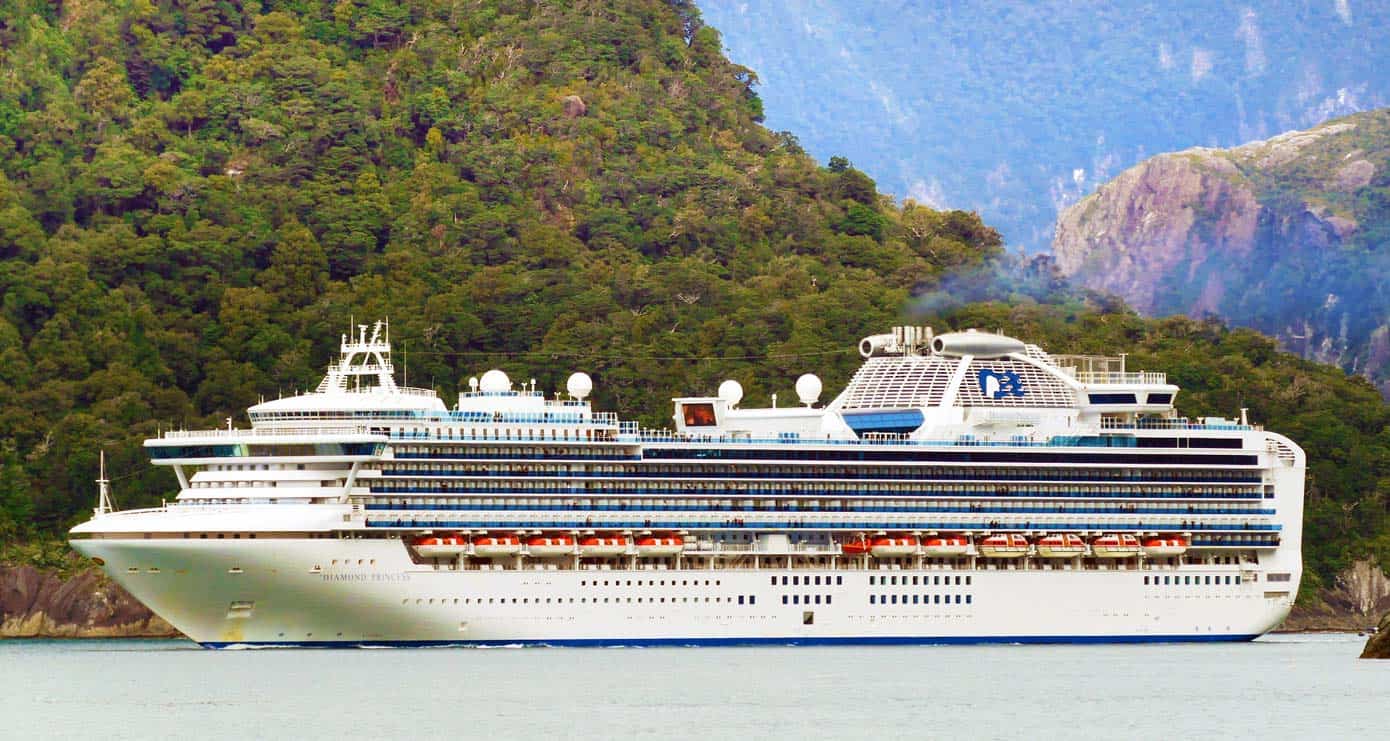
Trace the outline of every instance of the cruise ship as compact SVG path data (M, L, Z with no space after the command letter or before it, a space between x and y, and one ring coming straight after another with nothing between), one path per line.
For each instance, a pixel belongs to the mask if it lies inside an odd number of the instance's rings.
M1183 418L1173 408L1179 389L1161 373L1127 371L1125 357L1061 356L1002 334L903 327L861 341L862 365L835 399L821 403L822 381L808 373L795 381L796 405L745 408L737 381L725 381L714 395L675 398L672 428L654 431L591 407L591 377L578 372L553 396L489 369L450 408L434 391L396 385L387 325L354 326L316 391L255 404L246 428L167 432L144 443L154 464L172 468L179 495L157 508L113 512L104 491L93 518L70 531L71 543L147 606L202 646L632 645L1248 641L1276 627L1291 609L1300 582L1305 455L1295 443L1244 419Z

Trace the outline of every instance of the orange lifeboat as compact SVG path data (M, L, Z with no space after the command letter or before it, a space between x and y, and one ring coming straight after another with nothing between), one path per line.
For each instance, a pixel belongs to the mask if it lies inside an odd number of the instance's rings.
M474 537L472 541L474 555L480 557L491 558L511 556L521 553L522 547L521 539L514 535L485 535Z
M1092 542L1092 552L1098 558L1128 558L1136 556L1141 552L1140 542L1136 536L1129 534L1107 534L1095 538Z
M553 558L572 554L574 550L574 538L565 534L534 535L526 540L528 554L534 558Z
M677 555L683 550L684 544L683 538L672 534L658 534L638 537L634 543L639 557L667 557Z
M978 549L981 556L989 558L1018 558L1028 555L1029 545L1027 538L1020 534L1014 533L990 535L979 542Z
M862 536L860 536L854 539L846 541L841 544L841 549L843 554L849 556L854 556L863 555L869 553L871 547L869 541Z
M915 536L907 535L892 535L888 536L877 536L870 540L869 552L876 558L891 558L911 556L916 554L918 546L918 540Z
M1049 535L1041 538L1036 543L1038 555L1045 558L1073 558L1085 555L1087 550L1086 542L1078 535L1071 533Z
M579 552L582 557L611 557L623 555L627 550L627 542L624 537L615 535L590 535L579 538Z
M1188 542L1184 538L1176 536L1161 536L1144 539L1142 548L1145 555L1151 557L1169 557L1182 555L1188 549Z
M461 535L454 533L434 534L417 537L410 542L412 547L422 558L453 558L467 551L467 543Z
M933 557L951 557L967 555L969 547L969 538L959 535L947 535L945 536L929 536L922 539L922 549L925 555Z

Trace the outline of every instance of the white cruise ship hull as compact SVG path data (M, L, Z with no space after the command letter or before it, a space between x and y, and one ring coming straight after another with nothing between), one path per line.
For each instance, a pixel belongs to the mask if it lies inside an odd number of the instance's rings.
M1251 639L1280 624L1300 587L1305 455L1293 442L1244 421L1176 416L1176 388L1161 373L1127 373L1123 357L1055 357L1013 338L976 332L940 335L904 326L861 342L864 364L834 401L818 407L821 382L809 373L795 382L802 407L743 408L737 382L722 383L719 396L674 398L675 430L647 430L589 406L592 378L577 372L567 382L568 400L514 386L502 370L489 370L448 408L433 390L398 387L393 379L387 326L342 338L341 353L315 392L258 403L248 411L252 428L165 432L145 443L154 464L170 467L181 488L175 502L155 509L112 512L104 472L94 518L72 529L72 543L159 615L202 645L554 645L1213 641ZM1102 552L1108 543L1131 544L1127 553Z
M1239 641L1253 639L1280 624L1293 603L1289 591L1269 590L1240 565L1104 570L985 568L973 569L611 570L438 570L412 563L399 540L75 540L80 552L100 559L121 585L199 644L211 647L246 645L684 645L729 644Z

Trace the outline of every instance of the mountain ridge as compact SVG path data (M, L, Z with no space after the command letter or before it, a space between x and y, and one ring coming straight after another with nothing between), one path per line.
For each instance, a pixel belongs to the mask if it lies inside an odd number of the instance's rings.
M1382 287L1390 262L1383 249L1390 224L1390 108L1340 118L1306 131L1294 131L1226 150L1202 148L1157 156L1125 172L1061 215L1053 247L1060 271L1087 287L1117 294L1146 314L1212 315L1273 334L1289 349L1311 359L1334 364L1369 378L1390 394L1390 297Z
M704 12L723 32L730 57L759 71L769 125L795 130L808 149L819 156L845 155L876 175L886 191L921 202L979 210L1015 246L1045 251L1058 213L1124 169L1157 153L1197 146L1222 147L1318 124L1333 117L1390 104L1387 49L1379 42L1390 29L1390 7L1366 3L1224 2L1019 3L985 0L937 5L878 0L851 4L832 0L709 0Z

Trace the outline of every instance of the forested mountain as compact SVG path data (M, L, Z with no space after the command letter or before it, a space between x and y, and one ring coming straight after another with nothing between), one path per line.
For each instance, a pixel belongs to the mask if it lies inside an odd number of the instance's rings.
M1309 589L1326 582L1353 557L1390 551L1386 510L1390 485L1390 413L1366 382L1279 352L1260 335L1207 322L1144 320L1111 300L1072 294L1039 262L1006 257L998 234L973 214L886 200L870 177L839 157L820 167L790 136L765 129L753 72L724 58L719 34L682 0L535 3L522 0L75 2L0 0L0 321L0 539L56 535L91 505L98 450L107 450L119 505L152 504L174 492L173 477L148 465L138 443L162 427L220 425L260 398L312 386L350 321L387 317L410 384L436 387L450 401L467 378L493 366L553 389L574 369L595 375L597 406L665 425L671 396L712 391L722 378L738 378L753 401L789 391L798 373L816 371L835 394L858 362L854 341L905 317L939 327L999 328L1057 351L1133 352L1134 362L1172 373L1187 414L1234 414L1239 406L1306 445L1311 455Z
M1147 156L1196 146L1229 147L1390 103L1390 4L1350 0L1201 0L1093 2L1070 0L967 0L941 3L892 0L707 0L701 4L709 21L723 31L731 58L758 71L770 127L794 130L814 155L848 155L892 193L978 211L1014 245L1045 251L1058 211Z
M170 425L218 425L260 398L312 386L350 321L387 317L411 383L437 387L450 399L465 379L495 365L551 389L577 368L594 374L601 406L644 413L650 425L667 420L671 395L710 389L723 377L738 376L755 398L811 369L833 379L848 374L857 337L891 324L912 292L930 288L948 271L998 254L999 236L971 214L887 205L868 176L841 161L820 168L788 137L765 130L751 72L723 58L719 37L688 3L645 0L539 3L514 0L191 2L49 2L0 1L0 413L2 526L57 530L89 505L98 449L109 450L122 504L149 503L169 494L172 481L147 467L138 440Z

